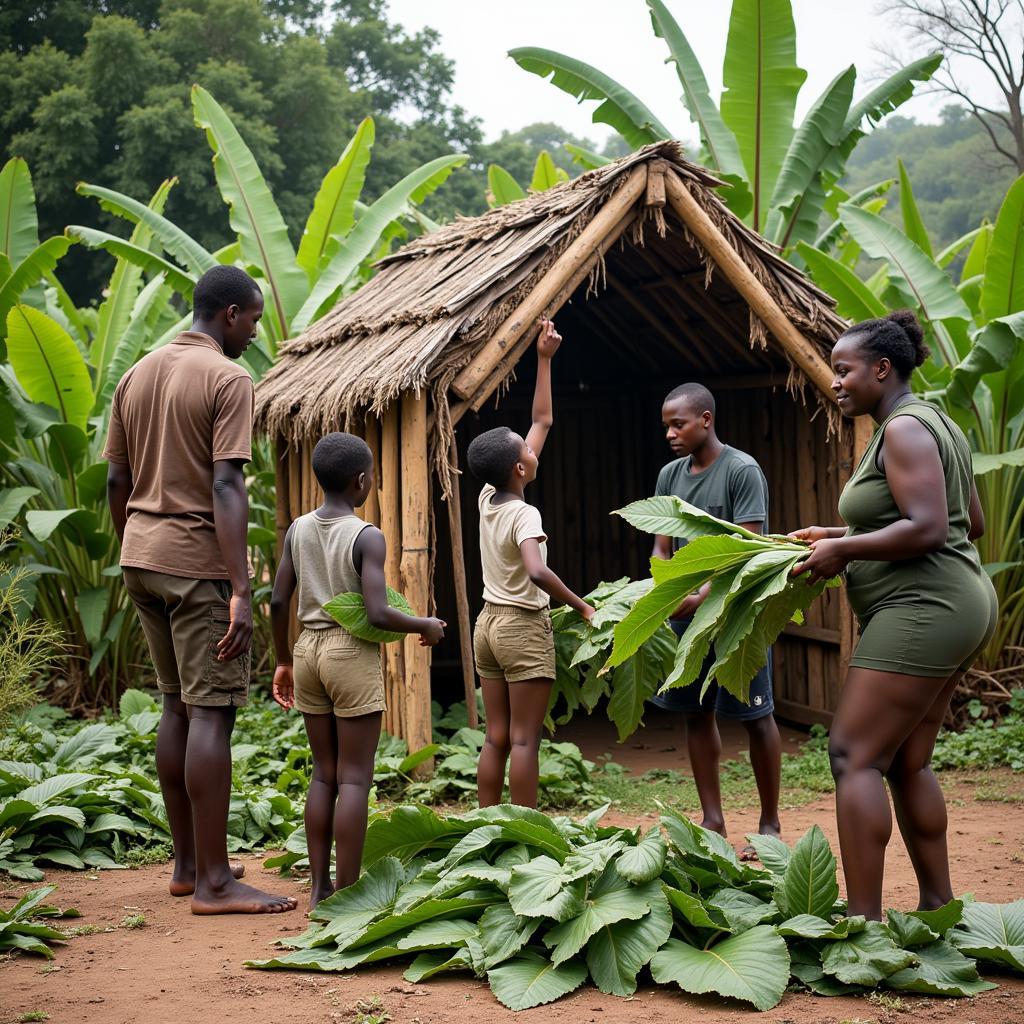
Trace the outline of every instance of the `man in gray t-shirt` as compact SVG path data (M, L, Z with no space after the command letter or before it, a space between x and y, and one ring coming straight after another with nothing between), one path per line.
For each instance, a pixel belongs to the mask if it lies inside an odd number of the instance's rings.
M721 442L714 429L715 400L708 388L690 382L674 389L663 402L662 417L668 443L677 458L660 470L655 495L675 495L710 514L756 532L768 531L768 486L758 463L749 455ZM749 736L750 756L761 803L760 833L778 835L780 830L778 807L781 767L781 740L773 715L771 658L750 683L750 704L743 703L713 682L702 700L700 690L715 657L712 649L697 680L689 686L670 690L651 699L656 706L682 713L686 727L688 752L703 812L702 826L726 835L719 780L721 742L716 721L719 715L742 722ZM710 589L708 585L687 598L672 617L671 626L680 637ZM653 557L668 558L687 541L658 534L654 546ZM756 851L748 845L740 854L745 859L755 859Z

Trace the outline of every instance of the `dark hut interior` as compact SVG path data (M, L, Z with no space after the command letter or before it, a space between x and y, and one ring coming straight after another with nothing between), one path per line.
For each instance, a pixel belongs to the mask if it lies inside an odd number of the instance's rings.
M717 396L719 437L758 458L770 487L770 526L774 533L834 519L845 447L828 434L828 421L812 393L794 395L786 389L789 366L777 346L750 347L748 305L718 272L705 291L705 270L670 210L665 211L668 232L663 239L649 222L639 247L626 236L606 255L604 276L597 294L581 285L555 318L564 340L553 366L555 423L527 498L541 509L550 538L549 562L570 586L582 594L602 580L647 576L652 539L609 513L629 502L652 494L659 469L671 459L660 424L660 404L667 391L688 379L705 383ZM791 626L775 647L775 685L779 716L802 724L827 720L838 699L841 618L838 599L831 593L810 609L805 627ZM475 435L496 425L507 425L523 433L528 429L536 363L532 350L518 362L516 378L504 395L462 419L456 431L462 475L461 507L472 618L480 610L482 585L476 548L478 484L466 470L466 448ZM463 694L446 505L435 496L436 548L434 587L439 610L450 612L448 638L433 652L432 679L435 698L447 703Z

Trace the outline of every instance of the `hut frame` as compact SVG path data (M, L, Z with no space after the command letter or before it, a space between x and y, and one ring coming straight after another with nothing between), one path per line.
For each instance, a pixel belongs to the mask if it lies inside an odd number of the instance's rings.
M361 513L388 538L386 577L419 610L433 609L435 523L432 514L432 475L446 505L464 689L472 723L475 711L469 599L463 535L456 426L468 412L477 412L507 384L532 340L537 317L554 315L584 285L588 294L606 284L605 257L618 242L642 246L645 227L665 237L667 209L680 224L686 244L699 255L707 303L713 273L719 273L749 308L750 346L765 348L770 336L789 364L786 385L795 396L810 387L810 402L826 420L842 483L870 439L870 424L843 424L834 405L827 351L845 323L832 312L832 301L726 209L713 190L721 182L683 158L678 143L659 143L553 189L475 218L460 220L412 242L384 260L377 276L282 349L280 360L257 387L256 428L277 438L277 529L280 544L290 522L322 500L311 467L312 447L324 431L345 429L363 436L374 453L377 483ZM431 742L431 653L411 637L385 647L386 728L416 749ZM852 613L839 593L839 630L802 626L803 638L838 647L838 673L844 674L855 638ZM782 714L805 721L828 721L823 678L813 681L807 706L780 707ZM646 314L643 301L618 288L638 316ZM719 331L723 345L739 342L728 329ZM482 253L494 264L473 273ZM742 386L768 381L748 376Z

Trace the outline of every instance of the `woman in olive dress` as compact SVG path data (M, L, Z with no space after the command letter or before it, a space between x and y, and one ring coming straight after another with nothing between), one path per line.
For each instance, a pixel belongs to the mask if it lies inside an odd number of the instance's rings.
M919 909L934 909L953 899L946 843L947 815L942 791L929 765L935 741L957 683L992 636L998 611L995 593L972 542L984 533L984 518L972 476L970 447L962 431L940 409L913 396L908 379L928 355L920 325L912 312L905 310L854 325L838 339L831 354L836 398L844 417L870 415L879 427L841 496L838 511L846 527L808 527L792 535L811 542L811 555L794 570L813 581L845 572L848 597L860 624L860 635L831 729L829 754L836 785L837 818L849 913L881 919L884 858L893 825L883 779L888 781L898 824L919 881Z

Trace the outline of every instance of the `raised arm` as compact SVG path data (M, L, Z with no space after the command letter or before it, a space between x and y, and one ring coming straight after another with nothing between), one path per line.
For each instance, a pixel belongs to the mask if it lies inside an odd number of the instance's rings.
M249 649L253 630L251 599L251 586L248 573L248 501L243 471L244 459L222 459L214 462L212 496L216 537L232 588L229 610L230 618L228 630L218 644L218 660L231 661Z
M438 618L411 616L391 607L387 601L385 574L386 541L382 532L375 527L369 526L361 531L354 547L353 554L360 575L363 597L368 620L375 628L396 632L419 633L421 646L434 646L443 638L446 623Z
M553 422L553 405L551 389L551 361L561 342L561 336L557 333L553 320L541 320L541 325L537 341L537 354L538 364L532 410L532 424L526 438L527 446L539 457Z

